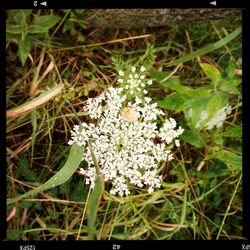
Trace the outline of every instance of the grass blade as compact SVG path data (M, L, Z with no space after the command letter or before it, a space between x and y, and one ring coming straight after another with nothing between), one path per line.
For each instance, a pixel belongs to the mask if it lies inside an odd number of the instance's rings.
M19 106L7 111L7 117L12 117L17 116L28 111L32 110L48 101L55 96L61 92L64 86L64 84L59 84L50 90L27 102Z
M13 203L21 199L25 198L29 196L32 196L38 193L55 187L60 185L64 183L73 175L75 171L78 167L81 161L83 153L83 147L75 144L74 143L71 147L70 152L68 159L63 167L50 179L46 182L40 186L33 189L29 191L24 194L14 198L8 200L7 203L8 205Z
M93 191L91 192L87 206L87 220L88 232L88 236L89 240L93 240L96 230L96 219L99 205L102 195L103 189L104 183L103 185L103 180L101 175L97 175L97 177L95 185Z
M97 176L95 185L90 195L89 200L87 206L87 220L88 232L88 236L89 240L93 240L96 230L96 219L99 205L102 195L104 187L104 181L100 171L99 165L91 145L90 141L88 141L88 145L90 149L92 158L95 164Z
M224 46L239 35L241 33L242 29L243 28L239 27L237 29L222 39L208 46L193 53L182 57L172 62L166 64L168 65L165 66L173 66L178 65L191 60L197 57L208 53L209 52L216 50Z

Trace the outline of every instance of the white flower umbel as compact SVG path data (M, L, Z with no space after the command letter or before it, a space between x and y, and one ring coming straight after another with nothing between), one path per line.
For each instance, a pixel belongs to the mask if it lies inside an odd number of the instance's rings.
M226 106L217 111L217 112L213 118L208 122L206 124L205 128L208 129L208 130L214 128L212 127L216 127L218 128L222 126L225 120L227 115L231 114L232 110L230 105L229 107L228 103Z
M90 184L91 189L95 186L96 172L90 149L87 142L89 141L90 143L105 181L109 181L112 185L110 193L114 195L118 194L119 196L129 195L131 186L135 186L139 188L147 187L148 192L153 192L155 188L159 188L163 177L156 174L160 161L169 161L173 159L172 152L166 148L168 144L174 142L178 147L179 143L177 137L183 132L183 128L174 129L178 126L173 118L166 119L162 127L158 126L156 118L160 115L164 116L163 111L157 108L157 104L151 103L151 99L148 97L141 99L137 97L129 100L126 94L122 94L123 88L118 88L110 87L106 92L93 99L89 99L84 109L90 114L90 117L96 119L96 124L87 124L75 125L71 133L70 145L74 143L85 146L86 150L83 158L88 164L87 169L80 169L80 173L86 176L86 184ZM136 73L133 67L131 72ZM141 73L146 69L141 68ZM158 143L156 138L161 139ZM118 73L122 76L122 71Z
M232 110L230 105L227 104L226 106L218 110L215 114L211 119L207 121L207 119L209 115L206 111L202 111L199 119L195 125L195 128L203 128L210 130L214 128L214 127L219 128L221 127L226 119L227 115L231 114ZM190 117L192 116L192 109L189 109L187 112L187 116Z
M144 66L141 66L139 70L137 70L137 68L133 66L132 68L131 66L131 72L128 74L124 74L124 72L120 70L118 73L120 77L117 81L124 84L124 88L132 95L133 95L138 92L143 91L144 94L147 94L147 90L143 89L148 85L150 85L153 83L151 79L147 80L146 81L146 76L143 74L145 71L146 70Z

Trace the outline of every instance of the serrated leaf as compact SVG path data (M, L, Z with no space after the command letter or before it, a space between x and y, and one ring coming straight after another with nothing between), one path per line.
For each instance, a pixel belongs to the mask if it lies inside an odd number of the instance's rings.
M33 189L29 191L24 194L14 198L9 199L7 202L8 205L13 203L19 200L27 197L32 196L40 192L53 188L62 184L69 180L69 179L74 173L78 167L82 159L83 151L83 147L76 144L73 144L70 149L69 157L63 167L52 177L46 182L40 186Z
M207 77L211 80L212 80L213 83L216 87L216 85L219 81L221 78L221 74L220 72L214 65L206 63L200 63L200 65L203 71Z
M221 136L226 137L242 137L242 127L240 126L235 126L227 130L222 133L221 132Z
M205 146L205 141L199 132L191 130L184 130L183 134L181 135L181 139L186 142L198 148L201 148Z
M44 33L48 32L50 28L52 28L55 24L59 22L60 18L61 17L55 16L51 16L48 15L44 16L35 16L35 17L32 23L29 27L29 33L35 34L38 33Z
M216 152L212 154L210 154L209 153L208 158L211 159L215 158L223 162L227 165L231 167L236 170L241 170L242 168L242 156L237 154L236 153L225 150L221 150Z
M30 53L30 52L32 48L32 43L30 38L28 37L30 36L26 36L24 39L20 39L18 43L18 49L19 57L22 63L22 65L23 67L25 63L29 53Z
M187 101L190 97L189 96L184 94L180 94L176 92L169 95L163 100L162 101L158 101L158 105L161 109L162 108L173 110L180 111L189 107L188 103L187 105Z

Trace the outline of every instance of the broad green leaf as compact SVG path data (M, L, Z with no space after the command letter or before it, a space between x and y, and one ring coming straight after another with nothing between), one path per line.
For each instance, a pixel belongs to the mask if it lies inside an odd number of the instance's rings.
M38 16L36 15L32 23L29 27L29 33L35 34L36 33L44 33L48 32L50 28L52 28L55 24L59 22L60 18L61 17L53 16L48 16L50 15L42 16Z
M207 106L205 110L208 114L206 121L210 121L214 116L218 110L226 106L228 101L227 95L225 93L219 92L221 93L216 93L212 96L207 104Z
M242 168L242 156L237 154L233 152L231 152L227 150L221 150L214 153L208 155L208 158L211 159L215 158L223 162L234 170L241 170Z
M224 46L237 37L242 31L242 27L238 27L238 28L228 35L220 40L214 43L209 45L206 47L196 51L188 55L186 55L172 62L170 62L166 65L169 66L183 64L183 63L191 60L198 57L199 56L206 54L210 52L218 49Z
M214 65L206 63L200 63L200 65L203 71L207 77L211 80L212 80L214 86L216 86L219 81L221 78L221 74L220 72Z
M97 213L100 202L102 195L104 187L103 178L101 175L97 175L96 182L94 187L89 197L89 199L87 205L87 220L88 232L88 236L89 240L93 240L96 230L96 223Z
M193 90L192 88L184 86L180 83L180 79L178 78L171 78L167 80L160 83L160 85L166 88L168 88L172 90L174 90L179 93L187 94Z
M161 81L167 77L172 72L168 71L157 71L151 70L150 72L150 76L154 78L158 81L160 82Z
M233 80L226 79L222 79L220 82L220 89L226 92L228 92L234 94L240 95L240 91L237 89L237 85L235 83L241 82L241 80L237 79L238 80L237 82Z
M162 108L173 110L180 111L189 107L187 104L187 101L190 97L188 95L176 93L173 93L169 95L163 100L162 101L158 101L158 105L161 109Z
M30 38L28 37L30 36L26 36L24 39L20 39L18 43L18 47L19 57L22 63L22 66L24 66L26 60L32 48L32 43Z
M183 134L181 135L181 139L186 142L198 148L201 148L205 146L205 141L201 134L199 132L190 130L184 130Z
M52 177L46 182L43 184L29 191L24 194L14 198L9 199L7 202L8 205L13 203L19 200L36 194L55 187L60 185L64 183L69 180L70 177L74 174L80 163L82 159L83 153L83 147L76 144L73 144L70 149L69 157L63 167Z
M221 136L226 137L242 137L242 127L240 126L235 126L227 130L222 133L221 132Z
M201 117L201 113L203 109L203 105L193 105L191 111L192 109L192 113L191 118L190 120L189 118L191 126L194 130L196 128L196 124L197 124Z

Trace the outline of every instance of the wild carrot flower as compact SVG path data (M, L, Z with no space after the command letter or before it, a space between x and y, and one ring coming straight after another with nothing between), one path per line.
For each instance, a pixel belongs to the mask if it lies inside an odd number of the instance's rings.
M226 119L227 115L229 115L232 111L232 109L230 105L228 103L226 106L218 110L213 117L208 120L209 114L209 113L204 110L201 112L200 117L196 124L195 123L195 128L204 128L210 130L214 128L214 127L219 128L221 127ZM187 112L187 116L190 117L192 116L192 109L189 109Z
M126 94L132 90L139 91L143 91L142 81L146 76L136 73L136 68L132 67L129 75L129 79L126 83L125 88L119 88L109 87L107 91L95 98L89 99L84 107L84 111L88 112L91 118L96 119L96 123L83 123L79 125L75 125L71 133L71 140L68 142L71 146L74 142L87 148L83 158L87 163L87 169L80 168L80 173L86 176L86 184L90 184L91 189L95 186L96 172L90 149L87 142L90 142L102 174L106 182L111 182L112 186L110 192L111 194L120 196L129 195L131 186L142 188L147 185L148 192L153 192L155 188L160 188L162 179L162 176L157 174L157 170L161 161L169 161L173 159L173 153L166 147L173 142L178 146L179 144L178 137L184 130L180 127L177 128L177 124L173 118L165 119L163 126L158 125L157 120L158 116L165 116L164 112L157 108L157 103L152 103L152 99L148 97L139 98L138 96L131 98ZM139 71L143 73L146 69L142 66ZM119 75L124 77L124 72L120 70Z

